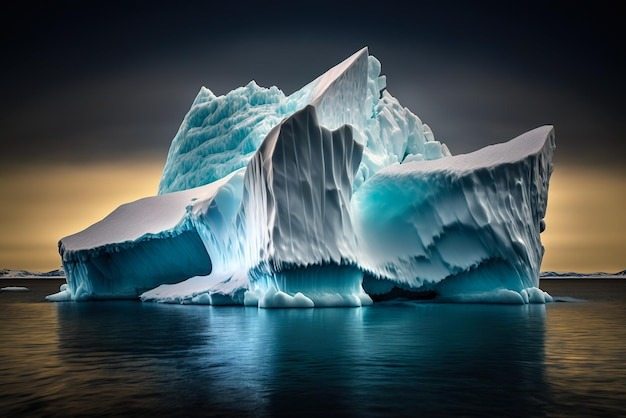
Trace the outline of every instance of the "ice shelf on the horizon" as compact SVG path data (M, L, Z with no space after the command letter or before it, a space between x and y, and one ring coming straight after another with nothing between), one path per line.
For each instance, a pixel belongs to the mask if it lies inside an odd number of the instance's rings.
M221 97L202 87L172 142L157 195L124 205L88 229L60 240L59 247L68 282L50 301L140 297L144 301L216 305L235 304L264 307L361 306L398 288L409 293L434 292L439 300L465 302L542 303L551 299L537 287L543 250L539 235L543 228L554 140L552 127L541 127L504 144L491 146L466 155L451 156L445 144L435 140L431 129L389 94L379 61L364 48L288 97L275 87L263 88L252 82Z

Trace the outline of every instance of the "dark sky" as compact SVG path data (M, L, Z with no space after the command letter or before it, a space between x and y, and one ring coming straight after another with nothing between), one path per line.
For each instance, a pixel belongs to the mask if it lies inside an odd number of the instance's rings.
M164 159L171 139L202 84L220 95L253 79L263 86L277 85L288 94L365 45L381 60L390 92L432 127L437 138L447 143L453 153L468 152L486 144L503 141L542 124L556 125L558 149L557 162L620 167L625 156L624 75L623 21L617 8L597 1L586 4L546 1L522 4L516 2L418 3L383 1L336 2L260 2L255 6L238 1L210 2L47 2L40 5L4 5L1 13L2 47L0 128L2 145L0 163L4 166L42 161L71 162L154 156Z

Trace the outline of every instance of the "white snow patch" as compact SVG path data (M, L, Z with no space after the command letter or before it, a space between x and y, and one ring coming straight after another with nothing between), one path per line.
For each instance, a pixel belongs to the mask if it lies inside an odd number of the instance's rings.
M20 292L29 291L30 289L26 287L14 286L7 286L9 287L4 287L0 289L0 291L7 292Z
M54 294L46 296L45 298L47 301L54 302L59 302L70 301L72 300L70 291L67 284L65 283L60 286L60 291Z
M132 242L149 235L161 235L166 231L174 230L184 219L189 209L194 206L210 202L220 189L235 173L210 184L183 191L145 198L122 205L102 220L82 231L61 239L62 252L70 252L107 246L117 243Z
M299 292L292 296L284 292L272 289L268 289L264 296L259 301L259 308L312 308L315 306L313 301Z
M145 302L218 305L243 304L243 293L247 285L247 277L245 272L229 273L214 273L208 276L197 276L176 284L167 284L161 285L140 295L140 299Z
M391 166L383 171L386 175L401 174L417 174L425 172L446 172L465 173L474 171L480 168L491 168L502 165L516 163L526 158L530 155L535 155L541 153L546 144L546 139L553 136L553 126L542 126L525 133L507 142L491 145L470 153L456 155L425 161L417 161L412 159L400 165Z

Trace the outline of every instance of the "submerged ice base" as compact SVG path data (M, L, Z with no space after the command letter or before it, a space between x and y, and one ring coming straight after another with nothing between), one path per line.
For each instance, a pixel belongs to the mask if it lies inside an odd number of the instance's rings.
M312 266L293 268L270 274L256 271L252 273L254 278L250 289L246 294L246 305L257 305L263 308L286 307L358 307L371 304L372 300L364 291L362 285L363 272L355 266L327 265L316 265Z
M445 302L542 303L551 297L537 288L543 251L541 244L554 145L553 128L542 127L509 141L465 155L452 156L447 146L435 139L431 128L388 93L380 62L364 48L288 97L276 87L264 88L253 82L219 97L203 86L173 140L157 194L122 206L98 223L59 242L59 250L67 276L67 285L49 301L127 298L166 303L257 306L264 308L289 307L362 306L395 294L428 295Z

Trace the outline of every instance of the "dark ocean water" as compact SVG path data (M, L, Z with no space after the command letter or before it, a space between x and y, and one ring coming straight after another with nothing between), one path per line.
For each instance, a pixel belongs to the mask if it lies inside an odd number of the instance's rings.
M42 297L57 290L60 281L0 280L0 287L12 285L31 287L31 293L0 293L0 414L38 416L98 415L255 416L447 416L626 416L626 280L556 280L543 282L541 287L553 295L573 297L585 301L524 306L463 305L405 302L386 303L364 308L289 310L260 310L255 308L160 305L136 302L44 303Z

